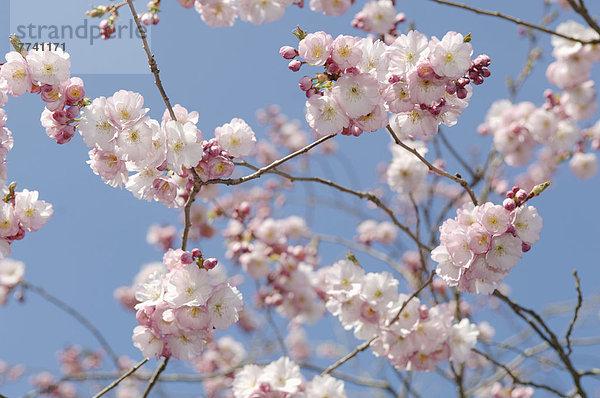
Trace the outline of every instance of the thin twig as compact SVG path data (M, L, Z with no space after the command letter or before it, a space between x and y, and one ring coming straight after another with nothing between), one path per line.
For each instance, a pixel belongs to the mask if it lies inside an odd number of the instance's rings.
M542 384L535 383L522 380L514 374L512 370L501 362L497 361L485 353L482 352L475 348L470 349L476 353L480 355L495 365L502 368L513 380L516 383L521 385L530 386L537 388L546 390L551 392L561 397L566 397L568 396L555 389L549 386Z
M562 34L547 28L524 21L520 19L505 15L497 11L489 11L475 8L464 4L456 3L444 0L429 0L437 3L446 5L471 11L478 14L491 16L510 21L517 24L528 27L530 28L566 39L584 44L596 44L600 43L600 39L592 40L584 40ZM573 0L568 0L570 4Z
M270 307L267 307L265 313L266 311L267 320L274 332L280 348L285 356L289 356L287 348L280 332L272 316L271 309Z
M468 182L462 178L456 175L452 175L436 167L428 161L415 149L408 146L401 141L388 123L387 128L394 140L396 144L400 146L414 155L423 163L429 168L429 170L439 175L450 179L456 182L462 186L469 195L474 205L478 205L478 203L474 193L470 187Z
M454 157L461 165L471 176L473 178L475 178L476 174L475 172L469 165L456 150L450 143L446 138L444 134L440 128L438 135L442 142Z
M146 398L150 392L151 390L158 380L160 375L164 370L165 369L170 357L165 357L154 373L150 379L148 384L142 396L142 398Z
M556 335L548 326L541 317L535 311L526 308L514 302L497 290L495 290L493 295L499 298L507 304L512 309L514 313L527 322L538 335L549 344L550 347L556 352L570 374L575 385L575 391L583 398L587 398L587 393L585 392L581 383L581 375L575 368L569 357L566 353ZM532 320L529 316L533 318Z
M577 303L575 308L573 317L569 325L569 327L565 337L566 341L567 352L567 356L571 355L572 351L572 348L570 339L573 329L578 317L579 311L581 307L583 302L582 293L580 287L580 280L578 276L577 270L574 270L573 275L575 279L576 284L577 298Z
M330 373L334 377L347 381L353 384L386 390L395 397L397 396L396 392L392 389L389 382L385 380L370 379L358 377L352 375L334 371ZM321 373L326 369L312 364L306 363L297 363L301 368Z
M114 388L122 381L126 378L133 374L135 372L148 361L148 359L144 359L133 367L128 371L122 375L117 379L110 384L93 397L94 398L98 398L102 396Z
M592 18L587 9L583 0L578 0L577 2L573 0L567 0L569 4L573 9L577 13L584 19L593 30L600 34L600 27L594 18ZM598 43L598 40L594 41Z
M309 150L325 141L330 139L336 136L336 134L331 134L326 136L325 136L302 148L280 159L275 161L268 165L259 169L253 173L243 177L235 179L215 179L202 183L206 185L211 184L238 185L257 178L286 162L296 157L309 151Z
M322 241L340 244L350 249L361 251L391 266L394 270L398 272L411 284L415 283L415 277L408 271L404 265L396 261L391 257L384 253L379 251L368 245L348 240L337 236L322 234L315 234L313 235L318 241Z
M61 300L55 297L40 287L39 287L28 282L23 281L19 284L24 288L36 293L49 302L53 304L73 317L87 329L91 332L112 360L116 367L119 367L118 357L114 352L104 337L98 329L79 312L69 305Z
M182 238L181 249L185 251L187 246L188 237L189 231L192 225L190 216L191 206L193 203L197 194L201 190L201 185L198 184L194 184L187 200L184 207L184 229L182 234ZM195 170L192 168L190 169L196 182L200 180Z
M160 92L163 100L168 110L172 120L176 121L177 119L161 81L159 75L159 70L153 54L150 51L149 45L146 38L146 34L141 24L134 6L132 0L126 0L129 6L140 35L143 42L143 47L146 53L148 60L149 67L155 78L155 83Z
M378 337L377 335L369 340L363 343L358 346L351 352L346 355L324 370L321 375L329 374L334 370L345 363L349 360L356 356L360 352L366 350Z
M417 289L402 305L395 317L388 323L388 327L397 321L401 315L402 312L412 299L419 295L423 289L425 289L433 280L434 275L435 277L435 270L433 270L430 275L426 282Z
M363 199L367 199L388 214L393 223L404 232L420 247L428 251L433 250L418 240L416 236L412 233L408 227L399 222L393 211L387 206L374 194L370 192L363 192L354 190L340 185L332 181L323 179L319 177L305 177L293 176L274 168L266 172L275 174L288 179L291 181L315 182L329 186L343 192L348 193ZM240 162L236 162L236 165L241 165L256 170L263 170L244 161Z

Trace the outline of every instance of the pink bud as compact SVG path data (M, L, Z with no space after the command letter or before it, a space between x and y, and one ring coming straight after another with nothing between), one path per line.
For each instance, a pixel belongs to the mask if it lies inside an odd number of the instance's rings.
M207 258L209 259L205 259L202 266L208 270L212 269L216 267L218 263L218 260L215 258Z
M64 124L68 123L69 119L70 119L67 115L65 111L61 110L53 112L52 117L52 119L56 121L59 124Z
M312 80L310 77L306 76L305 76L301 78L299 82L299 86L302 91L306 91L310 89L312 86Z
M298 51L294 48L290 46L284 46L280 48L279 53L284 59L290 60L298 56Z
M520 202L524 201L527 197L528 195L526 191L521 189L516 193L516 197L519 202Z
M61 127L55 138L57 142L57 144L64 144L70 141L73 136L75 131L75 127L70 125L66 125L62 127Z
M447 83L446 88L446 92L450 95L452 95L456 93L457 89L456 83L451 81Z
M334 62L333 62L329 64L327 68L327 71L332 74L336 74L341 72L341 70L338 65Z
M522 251L523 253L527 252L531 249L531 245L525 242L522 242Z
M193 255L191 252L185 251L185 253L184 251L180 257L180 260L182 264L191 264L193 261Z
M516 194L520 189L518 186L513 186L512 188L512 192Z
M388 82L391 84L393 84L400 81L401 79L402 78L398 75L393 74L388 78Z
M306 96L307 98L311 98L313 95L317 94L317 90L314 88L312 88L306 91Z
M506 199L507 198L511 199L514 198L515 193L511 190L512 191L507 191L506 195Z
M511 211L515 209L516 208L516 204L514 200L509 198L506 198L503 202L503 206L506 210Z
M302 65L302 62L298 60L293 60L288 64L288 68L294 72L295 72L299 71Z
M67 108L66 113L67 116L70 120L73 119L77 118L79 116L80 110L78 106L69 106L71 107Z
M459 99L464 99L466 98L468 94L467 90L463 87L462 87L458 89L457 90L456 94Z

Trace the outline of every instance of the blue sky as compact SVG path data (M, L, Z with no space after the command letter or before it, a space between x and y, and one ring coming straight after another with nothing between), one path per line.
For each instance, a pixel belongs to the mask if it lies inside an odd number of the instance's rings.
M54 205L54 216L42 230L13 245L13 257L26 263L26 280L41 286L78 309L102 330L116 352L142 358L130 342L135 321L112 297L114 288L128 284L143 263L160 260L162 254L144 241L150 224L166 222L179 225L179 213L158 204L139 201L126 190L113 189L92 173L86 163L88 150L79 136L61 147L47 137L38 120L44 104L37 96L10 99L6 109L16 145L8 157L9 180L17 181L20 189L40 190L40 197ZM269 25L256 26L241 22L231 29L212 29L203 24L198 14L171 1L164 4L160 24L151 30L151 46L161 71L162 81L172 102L200 112L199 128L210 138L215 128L238 116L245 119L262 138L266 137L255 117L256 110L275 102L291 118L303 119L305 97L296 84L302 73L291 73L277 51L283 45L295 45L298 41L290 32L298 25L306 31L324 30L336 37L340 33L362 35L348 24L363 3L355 4L345 16L337 18L317 15L307 9L288 8L284 18ZM597 245L600 217L598 210L598 177L585 181L576 180L564 166L557 174L552 188L534 202L545 221L541 239L508 277L515 300L539 309L548 303L575 297L571 270L579 268L584 296L597 292L598 268ZM492 77L474 91L473 99L457 125L444 131L460 151L477 145L486 154L491 141L475 133L492 101L508 96L504 78L518 74L527 54L527 41L519 38L516 25L423 1L397 3L397 10L404 12L422 33L441 37L449 30L472 34L474 53L486 53L492 58ZM75 321L31 293L23 305L12 300L0 310L0 358L10 363L25 363L31 371L58 370L54 353L68 342L97 348L94 338ZM109 96L121 89L143 93L152 118L160 119L165 108L146 65L140 41L124 38L88 45L82 41L72 44L73 74L84 78L87 97ZM387 148L388 136L382 131L357 137L335 137L344 158L350 160L364 190L376 184L375 166L392 158ZM43 2L47 8L36 8L42 1L18 1L29 9L33 24L82 24L87 2ZM539 44L545 51L536 72L526 81L517 99L541 104L547 83L543 73L551 59L548 35L539 34ZM353 238L356 220L323 207L315 211L314 231ZM541 3L510 1L492 3L508 13L537 23L542 15ZM312 165L314 174L331 174L345 184L352 185L337 156ZM6 38L14 24L6 1L0 4L0 30ZM299 187L290 201L301 203L280 214L304 213L305 188ZM331 245L322 253L323 265L343 255L345 249ZM206 247L226 264L222 242L215 238ZM0 386L0 391L12 397L26 391L24 384ZM333 200L348 200L338 193L315 187L316 192ZM448 170L460 171L459 167L450 160ZM600 13L600 7L593 4L590 11ZM366 203L349 201L367 210ZM316 338L326 338L322 332L314 331ZM129 14L123 9L123 20L128 20ZM0 47L8 51L8 39ZM136 2L139 9L146 3Z

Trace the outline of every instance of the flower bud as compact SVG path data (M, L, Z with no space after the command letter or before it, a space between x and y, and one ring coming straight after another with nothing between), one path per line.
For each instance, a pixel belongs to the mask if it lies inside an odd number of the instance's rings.
M218 260L215 258L207 258L209 259L205 259L202 266L208 270L212 269L216 267L218 263Z
M284 59L290 60L298 56L298 51L294 48L290 46L284 46L280 48L279 53Z
M302 91L306 91L310 89L312 86L312 80L310 77L306 76L305 76L301 78L299 82L299 86Z
M288 68L294 72L296 72L301 69L302 63L302 62L298 60L293 60L288 64Z
M506 198L503 202L503 206L507 211L511 211L515 209L516 208L516 204L514 200L509 198Z
M522 202L527 199L528 194L527 193L525 190L520 189L516 194L515 196L518 201L521 202Z

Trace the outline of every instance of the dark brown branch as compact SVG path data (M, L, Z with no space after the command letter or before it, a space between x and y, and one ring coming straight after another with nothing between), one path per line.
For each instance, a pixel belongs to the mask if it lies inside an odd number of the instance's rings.
M282 164L296 157L309 151L309 150L325 141L330 139L336 136L336 134L331 134L321 138L306 146L280 159L275 161L268 165L257 170L252 174L236 179L215 179L202 183L202 185L215 184L234 185L238 185L257 178L281 165Z
M555 389L549 386L532 382L522 380L514 374L512 370L502 363L497 361L485 353L482 352L475 348L472 348L472 351L480 355L490 362L497 366L502 368L506 373L508 375L512 378L514 382L520 385L529 386L549 391L560 397L566 397L568 396Z
M569 325L569 327L565 337L566 341L567 352L567 356L571 355L572 349L570 338L575 324L577 320L579 314L579 310L581 309L583 301L582 294L580 287L580 280L577 273L577 270L574 270L573 275L575 279L576 285L577 299L577 303L575 308L573 317Z
M456 182L462 186L469 195L474 205L478 205L478 203L474 193L470 187L468 182L462 178L456 175L452 175L436 167L428 161L415 149L408 146L401 141L388 123L387 128L389 132L393 138L396 144L400 146L414 155L423 163L429 168L429 170L439 175L450 179Z
M562 34L547 28L524 21L520 19L505 15L497 11L489 11L475 8L464 4L456 3L444 0L429 0L437 3L463 9L479 14L491 16L506 20L523 26L566 39L584 44L596 44L600 43L600 39L587 41ZM570 4L573 0L568 0Z
M159 75L159 70L153 54L150 51L149 45L146 38L146 34L141 24L134 6L132 0L126 0L129 6L133 17L143 42L143 47L146 53L148 60L149 67L155 78L155 83L157 87L173 121L177 120L175 114L171 105L168 97L164 89L161 81Z
M573 9L577 13L587 22L590 27L600 35L600 27L594 18L592 18L587 9L583 0L577 0L577 2L574 0L567 0L569 4ZM596 39L595 43L599 42Z
M410 237L417 245L425 250L430 251L433 249L421 243L408 227L399 222L393 211L387 206L376 196L370 192L363 192L354 190L340 185L332 181L323 179L319 177L302 177L294 176L276 169L272 169L267 172L272 173L293 181L315 182L330 186L340 191L354 195L362 199L367 199L388 214L393 223ZM256 170L262 170L244 161L242 162L235 163Z
M395 317L389 322L388 326L392 325L392 324L398 320L402 312L411 300L420 294L423 289L430 285L433 280L433 278L435 275L435 270L433 270L430 275L426 282L415 291L402 305Z
M517 315L528 323L532 328L557 354L571 376L575 385L575 391L582 398L586 398L587 394L584 390L581 381L581 375L575 368L560 342L555 334L547 325L541 317L534 311L526 308L514 302L497 290L492 294L499 298L507 304L513 311Z

